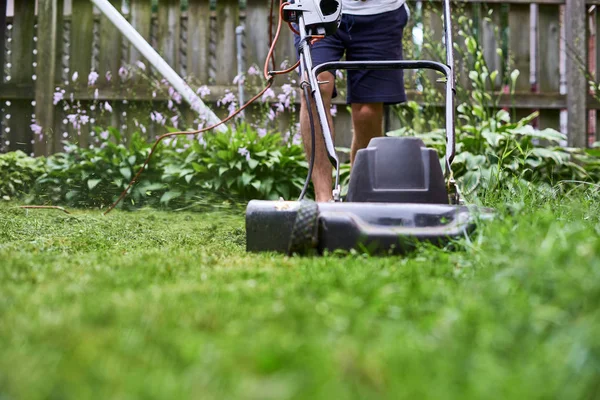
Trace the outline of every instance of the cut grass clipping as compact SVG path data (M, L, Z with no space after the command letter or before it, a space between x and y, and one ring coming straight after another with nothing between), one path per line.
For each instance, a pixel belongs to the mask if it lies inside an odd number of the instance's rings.
M96 212L75 211L70 216L54 210L23 210L12 204L0 204L0 399L167 398L240 399L437 398L475 399L488 398L597 398L600 394L600 212L599 195L583 192L558 198L523 195L508 198L510 208L497 201L501 217L480 227L470 241L462 241L455 252L424 246L408 257L370 257L358 254L292 258L271 254L245 254L244 213L172 213L152 211L116 212L104 218Z

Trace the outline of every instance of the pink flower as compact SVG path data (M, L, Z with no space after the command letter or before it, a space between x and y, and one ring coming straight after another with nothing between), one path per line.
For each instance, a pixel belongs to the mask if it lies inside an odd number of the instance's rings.
M172 97L174 97L173 98L177 104L181 104L182 100L182 97L180 93L179 92L175 92Z
M151 114L151 120L163 126L166 121L166 117L165 117L160 113L156 111L153 111Z
M62 100L64 99L64 91L62 92L56 91L58 92L54 92L53 97L53 104L56 105Z
M216 102L218 106L228 104L234 101L235 101L235 96L232 92L228 91L223 98Z
M233 84L244 84L245 80L244 74L243 73L235 76L233 80Z
M238 149L238 154L245 157L248 162L250 159L250 154L248 149L244 147L242 147Z
M111 113L112 113L113 109L111 105L107 102L105 102L104 105L105 110Z
M126 68L122 66L123 67L120 67L118 72L120 77L123 79L126 79L128 75L128 72Z
M257 128L257 132L259 137L261 138L267 135L267 130L264 128Z
M176 115L172 117L171 116L170 120L173 126L173 127L178 128L178 121L179 117L180 116Z
M144 71L146 70L146 66L145 65L142 61L138 60L137 62L136 60L136 66L140 69Z
M30 125L30 127L31 129L34 134L39 135L42 133L42 128L40 125L35 122Z
M101 139L106 140L107 140L109 136L109 131L107 130L101 131L99 135Z
M230 116L235 113L235 112L237 108L237 104L235 102L231 102L228 107L229 116Z
M292 144L297 145L301 144L302 143L301 136L299 133L296 133L292 138Z
M77 71L75 71L72 76L72 81L75 82L77 81L78 77L79 76Z
M112 75L110 71L107 71L105 75L105 78L107 82L110 82L112 78Z
M335 117L337 114L337 107L334 103L334 105L331 105L330 112L332 117Z
M207 85L202 85L197 91L196 93L202 98L210 94L211 92Z
M267 99L272 98L274 99L275 98L275 94L273 90L270 88L262 95L261 100L263 102L265 102Z
M259 75L260 73L258 69L253 65L247 70L248 75L255 76Z
M88 86L93 86L96 82L99 76L99 75L97 72L93 71L92 70L88 76Z

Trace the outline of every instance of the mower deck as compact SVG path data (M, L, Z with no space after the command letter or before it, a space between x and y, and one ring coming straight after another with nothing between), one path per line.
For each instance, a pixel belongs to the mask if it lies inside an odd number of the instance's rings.
M463 237L473 231L478 218L490 216L490 210L471 207L438 204L384 203L330 203L318 203L314 210L318 209L314 224L300 229L309 229L312 242L308 245L319 252L354 249L371 253L401 254L413 249L418 242L427 242L442 246L455 239ZM289 252L292 236L299 234L294 226L298 212L303 203L294 201L267 201L253 200L248 205L246 215L247 251L255 252L262 251Z

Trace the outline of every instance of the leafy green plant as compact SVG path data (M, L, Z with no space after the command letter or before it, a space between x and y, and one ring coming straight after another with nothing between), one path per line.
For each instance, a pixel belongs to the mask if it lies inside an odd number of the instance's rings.
M554 129L537 130L530 124L537 116L537 112L516 121L506 109L499 108L500 100L503 93L497 89L501 74L504 86L510 95L514 94L519 70L498 72L489 68L472 19L462 16L458 19L459 35L465 46L455 46L463 63L467 66L466 72L470 88L457 86L456 134L457 142L456 146L457 154L453 164L453 173L464 193L484 192L519 183L555 184L559 182L573 182L590 181L599 177L599 162L593 149L586 150L560 147L567 137ZM404 128L386 133L390 136L418 136L430 147L436 148L441 159L445 153L446 140L443 119L435 118L428 104L420 105L415 102L409 102L396 110ZM425 43L424 49L435 59L443 59L443 46ZM434 81L422 79L424 98L432 98L436 91ZM497 53L502 55L502 49L498 48ZM459 74L466 73L458 69Z
M298 195L303 185L308 166L301 146L293 143L285 143L279 133L272 133L261 135L247 124L240 124L234 132L204 134L200 139L192 141L190 146L176 157L165 158L160 162L164 169L162 180L172 188L170 196L175 199L185 193L181 188L194 185L207 190L219 193L227 193L244 200L253 198L272 199L284 198L289 199Z
M300 193L307 171L307 164L302 147L294 142L293 138L285 141L279 133L259 134L254 128L241 123L235 131L208 133L202 136L180 136L164 140L157 148L152 159L123 202L124 207L154 206L183 207L230 204L239 200L293 198ZM123 144L121 135L117 129L111 128L105 131L95 129L103 141L100 147L82 148L75 144L66 144L65 152L52 155L45 160L38 160L14 153L0 158L0 166L4 159L19 160L20 165L37 165L36 174L25 171L18 174L31 175L30 182L37 177L28 198L29 203L41 203L63 204L76 207L107 207L119 196L142 166L150 151L152 144L144 140L139 133L132 134L127 145ZM2 182L8 182L10 191L2 186L3 193L14 193L14 182L6 178ZM24 179L19 175L13 173L14 179ZM2 168L3 174L10 169Z
M117 129L110 128L106 131L97 130L99 134L107 135L101 146L92 148L82 148L75 144L66 144L66 151L49 156L45 165L46 172L37 179L30 201L40 201L65 204L77 207L100 207L109 205L127 186L134 173L140 169L150 150L150 146L137 133L132 135L128 146L123 145L121 135ZM156 197L151 195L165 190L165 185L160 180L160 174L156 167L161 154L156 154L137 184L132 189L127 198L126 204L139 206L153 201Z
M34 158L27 156L23 151L16 151L4 154L0 154L0 199L5 200L10 200L26 193L34 183L35 179L44 172L43 164L44 158Z

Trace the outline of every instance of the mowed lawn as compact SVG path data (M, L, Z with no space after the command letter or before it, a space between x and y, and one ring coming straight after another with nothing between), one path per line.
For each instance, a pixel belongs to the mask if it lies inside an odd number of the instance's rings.
M54 210L23 210L15 203L0 204L0 399L112 399L145 398L251 399L430 398L440 399L531 398L592 399L600 396L600 196L589 191L555 198L515 195L492 203L499 208L499 218L484 225L455 252L424 246L406 257L370 257L358 254L303 258L269 254L245 254L244 209L206 213L157 211L148 209L132 212L115 211L104 218L99 211L74 211L70 216Z

